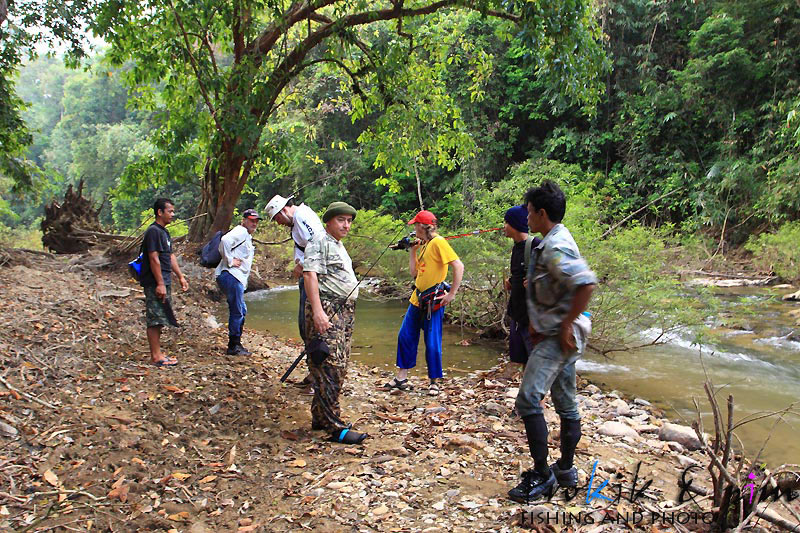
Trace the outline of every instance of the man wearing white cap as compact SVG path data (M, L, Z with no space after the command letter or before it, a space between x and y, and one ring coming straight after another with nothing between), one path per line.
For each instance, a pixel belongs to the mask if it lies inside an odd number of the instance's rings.
M291 197L285 198L279 195L275 195L266 206L267 218L279 224L291 228L291 235L294 242L294 258L295 266L292 275L299 280L298 284L300 293L298 319L298 326L301 337L305 343L307 339L305 328L305 321L304 310L307 297L304 286L303 273L303 268L305 253L305 247L312 241L325 235L325 230L322 223L316 213L309 207L303 203L295 206ZM307 376L303 381L303 385L311 385Z

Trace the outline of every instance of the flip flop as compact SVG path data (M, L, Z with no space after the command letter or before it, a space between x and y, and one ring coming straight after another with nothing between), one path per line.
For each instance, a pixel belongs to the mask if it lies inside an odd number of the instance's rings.
M365 433L360 433L350 429L343 429L332 432L330 441L346 444L359 444L365 440L369 435Z
M158 367L170 367L177 366L178 364L178 360L174 358L167 358L153 363L153 364Z

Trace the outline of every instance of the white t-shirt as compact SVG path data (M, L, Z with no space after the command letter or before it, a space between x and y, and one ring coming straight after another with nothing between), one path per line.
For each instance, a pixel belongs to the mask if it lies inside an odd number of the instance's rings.
M245 227L241 225L237 226L224 235L220 241L219 250L222 257L220 262L215 271L215 277L217 277L224 271L228 271L247 289L248 279L254 257L255 248L252 242L252 237ZM240 266L236 267L231 266L234 258L241 259L242 262Z
M312 241L324 235L325 231L322 222L315 212L309 207L304 204L297 205L293 218L293 225L291 231L291 235L295 243L294 250L294 258L301 264L303 264L305 255L303 249Z

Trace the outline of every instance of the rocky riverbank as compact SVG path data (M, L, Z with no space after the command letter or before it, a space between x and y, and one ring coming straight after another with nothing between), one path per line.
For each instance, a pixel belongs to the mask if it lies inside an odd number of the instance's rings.
M522 527L559 532L567 521L572 529L589 531L707 529L703 512L710 509L708 502L678 504L681 478L690 466L695 486L707 487L706 459L693 432L672 425L644 399L629 399L581 382L580 400L585 423L576 461L581 473L578 494L560 491L549 501L520 507L504 497L530 463L522 424L512 410L520 375L505 365L464 376L447 377L439 397L427 396L427 389L391 394L378 388L390 377L384 371L355 364L350 367L342 404L344 416L371 436L362 446L348 447L327 442L322 433L310 431L309 397L278 379L302 347L267 334L245 333L252 357L225 357L225 330L215 324L206 292L214 288L209 271L187 267L191 291L175 296L176 313L185 327L166 333L163 344L169 354L181 360L177 368L161 369L148 365L141 290L122 271L94 270L85 259L18 253L0 268L0 288L4 295L0 341L3 383L0 387L0 528L5 530L210 531L511 531ZM552 431L551 448L557 457L559 432ZM554 429L558 418L549 407L546 416ZM695 512L693 521L682 523L681 512Z

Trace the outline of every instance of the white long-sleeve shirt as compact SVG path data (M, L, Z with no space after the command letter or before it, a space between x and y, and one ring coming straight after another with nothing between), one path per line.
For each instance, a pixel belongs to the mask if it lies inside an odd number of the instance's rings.
M215 277L218 277L223 271L227 271L237 279L243 286L246 290L255 250L251 235L243 225L238 225L224 235L220 241L219 250L222 258L215 271ZM237 267L232 266L234 257L242 260L241 265Z

